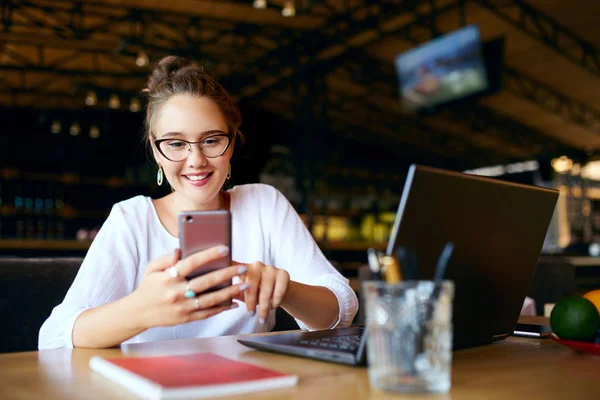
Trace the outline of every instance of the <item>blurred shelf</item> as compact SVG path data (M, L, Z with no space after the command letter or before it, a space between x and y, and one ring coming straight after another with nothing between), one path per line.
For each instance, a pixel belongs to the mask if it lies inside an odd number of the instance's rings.
M335 217L354 218L362 216L368 213L363 211L357 210L348 210L340 209L338 210L328 210L327 214L323 214L321 209L317 212L312 212L311 217L313 220L317 220L323 218ZM306 223L308 215L305 213L301 213L300 216L302 220Z
M92 219L103 219L107 218L109 214L109 210L78 210L69 205L65 205L62 209L50 209L52 210L42 209L37 212L33 209L27 211L24 209L18 209L14 206L10 205L5 205L0 208L0 216L7 216L33 218L56 217L67 219L87 218Z
M397 182L402 182L405 178L405 174L389 171L374 171L370 169L351 167L344 167L328 165L326 166L317 166L317 170L321 170L329 179L336 178L342 183L347 184L347 179L355 179L357 178L372 181L370 182L377 181L382 182L389 186L390 181Z
M322 209L312 209L312 218L333 217L342 217L353 218L362 216L370 212L362 210L355 209L357 210L349 209L328 209L325 214Z
M47 182L62 183L66 185L95 185L113 188L130 187L152 187L152 184L138 183L129 179L114 176L110 177L80 176L82 175L71 173L64 173L60 174L54 173L46 173L22 171L15 168L5 168L0 170L0 177L7 180L27 180Z
M385 250L387 247L387 242L374 243L372 242L350 241L329 241L327 242L320 242L319 247L324 251L328 251L332 250L339 251L366 251L370 248L374 248L378 250Z
M576 267L600 267L600 257L580 256L571 256L569 257L565 257L565 259Z
M0 239L0 249L21 250L87 250L92 242L88 240L83 241L73 240L47 240L39 239L41 240L29 239Z

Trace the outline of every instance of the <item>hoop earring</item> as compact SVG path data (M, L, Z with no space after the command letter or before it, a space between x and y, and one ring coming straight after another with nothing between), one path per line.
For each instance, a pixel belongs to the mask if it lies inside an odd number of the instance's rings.
M162 166L159 166L159 168L157 172L157 176L156 178L158 186L160 186L164 183L163 182L164 175Z
M226 180L229 180L231 177L231 165L229 165L228 174L227 172Z

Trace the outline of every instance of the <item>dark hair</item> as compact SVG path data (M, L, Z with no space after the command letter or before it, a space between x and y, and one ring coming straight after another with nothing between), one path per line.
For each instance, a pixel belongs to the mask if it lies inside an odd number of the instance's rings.
M244 140L243 134L239 130L241 123L241 113L236 103L219 82L209 74L200 66L185 59L175 56L167 56L158 62L148 78L147 86L144 90L148 98L145 123L145 140L148 144L155 136L154 128L156 124L156 119L162 106L173 96L184 94L209 98L215 102L223 115L228 126L229 133L234 135L235 141L239 144L243 144Z

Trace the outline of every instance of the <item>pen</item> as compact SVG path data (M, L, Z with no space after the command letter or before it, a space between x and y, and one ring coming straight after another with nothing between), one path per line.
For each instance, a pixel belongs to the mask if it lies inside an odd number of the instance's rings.
M436 266L434 277L434 281L440 282L439 281L443 280L447 266L449 260L452 254L454 247L452 242L447 242L443 250L438 259Z
M397 261L394 257L390 256L382 256L381 261L383 265L383 278L386 283L399 283L402 279L401 273L400 271L400 267Z

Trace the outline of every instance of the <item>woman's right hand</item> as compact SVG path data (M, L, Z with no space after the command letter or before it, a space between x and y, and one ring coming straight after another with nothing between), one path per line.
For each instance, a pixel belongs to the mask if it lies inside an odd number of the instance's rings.
M237 308L237 302L226 306L220 305L238 296L247 288L247 284L243 283L229 286L219 290L206 293L201 293L219 284L230 280L235 276L245 273L247 267L238 265L220 269L194 278L188 282L185 277L212 261L219 259L227 255L229 251L228 246L218 246L193 254L180 261L180 252L177 248L173 254L166 255L148 264L146 271L139 286L131 295L137 305L134 317L138 319L140 326L145 330L153 327L175 325L204 319L230 309ZM184 295L188 289L188 284L191 291L198 293L195 297L188 298Z

